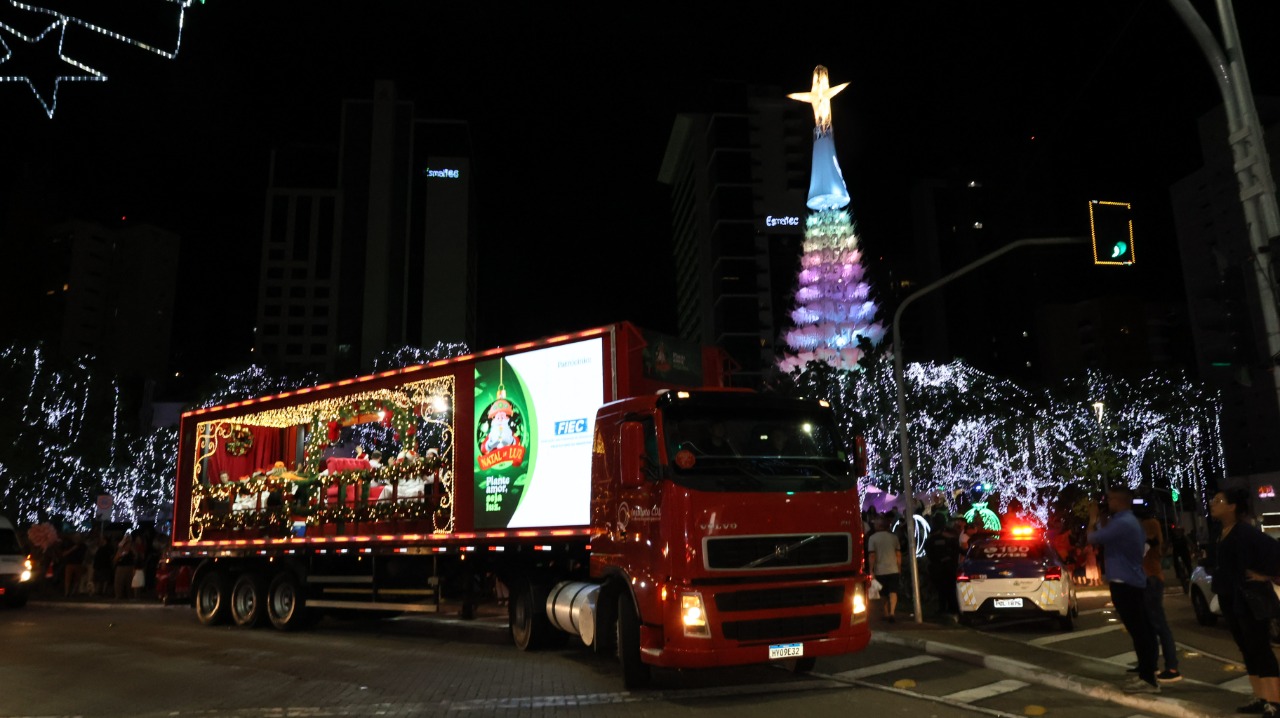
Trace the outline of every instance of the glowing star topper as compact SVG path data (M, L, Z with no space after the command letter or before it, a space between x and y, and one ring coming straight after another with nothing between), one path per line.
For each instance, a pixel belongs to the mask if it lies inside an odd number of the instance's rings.
M169 59L175 58L180 47L185 10L198 0L145 0L152 7L145 11L123 12L106 3L85 5L71 11L52 0L38 0L35 4L16 0L0 0L0 83L15 82L27 84L48 116L52 118L57 106L57 95L62 81L106 81L108 77L78 59L84 47L67 48L67 29L74 28L79 42L91 37L85 32L97 34ZM58 61L82 71L75 72L48 59L53 34L57 34L56 55ZM31 57L44 56L44 67L32 67Z
M815 120L815 126L818 132L823 133L831 132L831 112L830 99L847 87L849 83L843 83L833 87L829 85L828 72L826 66L819 65L814 68L811 91L807 92L789 94L788 98L812 104Z

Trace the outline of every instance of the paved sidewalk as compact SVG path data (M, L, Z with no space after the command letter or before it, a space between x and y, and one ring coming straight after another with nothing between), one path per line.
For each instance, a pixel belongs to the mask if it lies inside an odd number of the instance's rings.
M1126 694L1119 687L1128 676L1124 667L1101 658L1052 650L1025 642L961 628L951 628L928 623L919 625L908 622L877 626L873 631L872 642L897 645L995 670L1022 681L1051 687L1129 707L1148 713L1181 718L1204 718L1235 715L1235 707L1247 701L1249 696L1211 684L1187 679L1175 684L1162 685L1162 694Z

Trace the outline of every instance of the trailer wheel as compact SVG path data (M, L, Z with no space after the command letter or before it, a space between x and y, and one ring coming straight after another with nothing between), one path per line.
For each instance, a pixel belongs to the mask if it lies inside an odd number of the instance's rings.
M294 631L305 627L313 620L313 613L305 607L305 599L300 582L293 574L286 571L277 575L271 582L268 588L266 601L267 615L274 627L283 631Z
M624 687L629 690L641 689L649 684L651 677L650 667L642 662L640 654L639 628L640 622L637 610L628 591L622 591L618 598L616 645L623 675Z
M266 617L266 590L265 581L261 574L253 571L239 575L231 590L230 610L232 619L236 626L247 628L257 627L263 623Z
M521 651L535 650L546 645L554 629L546 615L547 589L539 584L530 581L523 582L512 592L509 602L509 622L511 635L514 645Z
M229 580L225 573L215 570L206 573L201 577L195 591L194 601L197 618L203 625L210 626L219 625L226 622L229 616L230 592Z

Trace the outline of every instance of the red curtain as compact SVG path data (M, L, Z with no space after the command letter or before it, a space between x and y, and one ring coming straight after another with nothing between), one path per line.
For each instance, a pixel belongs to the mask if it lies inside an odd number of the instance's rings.
M218 449L209 459L209 477L211 483L218 484L220 473L226 472L230 480L234 481L252 474L255 470L270 471L276 461L285 461L287 466L293 466L292 446L282 444L284 430L271 428L248 426L253 438L252 445L244 456L233 456L227 453L225 439L220 439Z

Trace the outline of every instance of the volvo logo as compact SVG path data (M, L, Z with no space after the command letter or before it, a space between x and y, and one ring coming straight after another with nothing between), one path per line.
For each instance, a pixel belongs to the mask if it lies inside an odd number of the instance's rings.
M790 548L787 544L779 544L775 546L774 552L774 556L779 559L784 558L788 555Z

